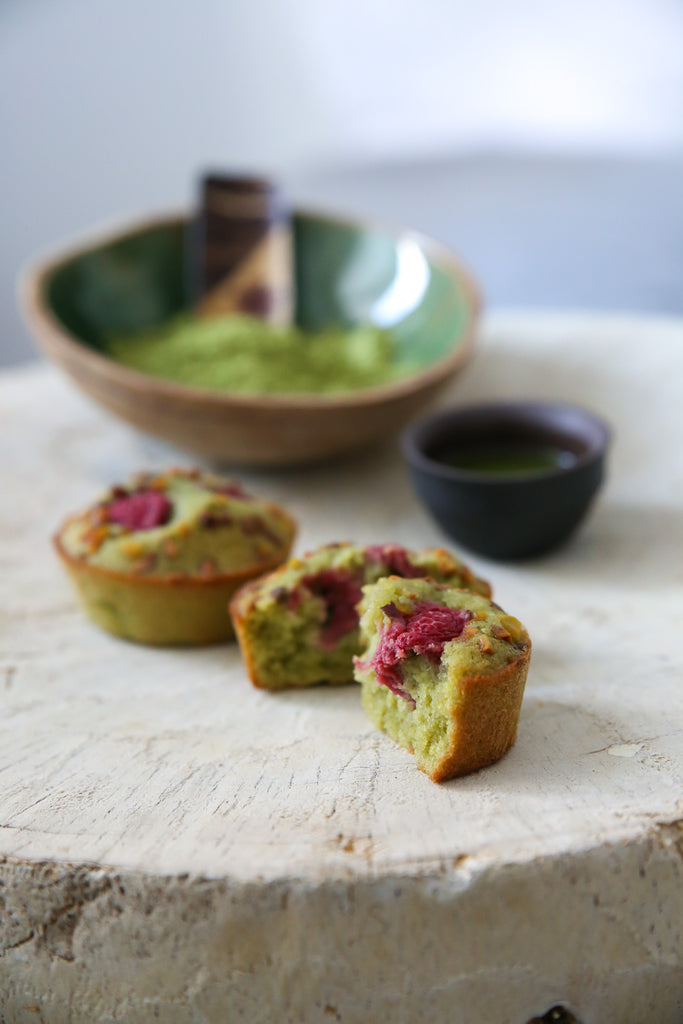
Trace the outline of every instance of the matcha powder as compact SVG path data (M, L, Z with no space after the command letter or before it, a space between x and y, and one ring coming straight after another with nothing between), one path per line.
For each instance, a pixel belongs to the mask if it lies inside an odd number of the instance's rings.
M296 327L278 327L252 317L237 314L204 321L188 313L152 331L111 339L108 348L109 354L120 363L144 373L198 387L251 394L304 392L332 393L359 389L387 383L411 371L411 365L395 360L392 336L387 332L368 325L351 329L331 328L309 334Z

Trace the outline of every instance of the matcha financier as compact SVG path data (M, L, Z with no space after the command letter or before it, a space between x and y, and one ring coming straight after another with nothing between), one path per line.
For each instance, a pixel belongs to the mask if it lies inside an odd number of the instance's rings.
M99 626L121 637L145 643L163 645L195 645L230 639L233 635L228 609L229 599L245 582L273 569L288 557L296 532L296 523L282 507L248 494L238 482L195 469L174 469L157 474L139 473L123 485L113 487L92 506L66 520L55 537L56 549L75 584L85 610Z
M274 690L323 683L341 684L353 682L353 656L359 653L358 606L364 585L391 574L412 578L428 576L486 595L491 592L488 584L474 576L462 562L443 549L408 550L397 544L362 546L345 542L326 545L300 558L293 558L269 575L242 588L231 602L231 614L250 678L255 686Z
M362 684L362 703L375 725L416 756L418 767L438 782L476 770L499 760L514 743L531 651L531 642L523 625L485 597L429 580L388 577L364 588L360 628L365 650L354 662L357 680Z

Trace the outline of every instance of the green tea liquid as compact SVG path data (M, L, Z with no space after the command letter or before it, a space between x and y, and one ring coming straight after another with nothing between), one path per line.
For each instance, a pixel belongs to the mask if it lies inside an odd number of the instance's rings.
M553 470L570 468L576 461L577 456L571 451L552 445L512 439L511 440L477 441L442 449L435 456L440 462L457 469L488 475L515 476L540 474Z

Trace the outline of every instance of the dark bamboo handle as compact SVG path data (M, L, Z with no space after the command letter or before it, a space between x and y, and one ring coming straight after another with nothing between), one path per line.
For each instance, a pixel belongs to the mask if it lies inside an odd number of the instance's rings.
M294 301L292 235L290 222L279 188L269 180L247 177L230 177L210 174L201 181L200 209L196 221L192 251L197 312L203 316L216 316L231 313L247 313L278 323L288 323L292 321Z

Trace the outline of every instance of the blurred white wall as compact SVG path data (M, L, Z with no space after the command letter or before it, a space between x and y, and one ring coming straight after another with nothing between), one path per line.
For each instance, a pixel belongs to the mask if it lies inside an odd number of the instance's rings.
M362 155L399 156L415 150L439 154L473 146L645 150L683 143L683 7L678 0L426 0L354 0L326 5L315 0L289 0L291 35L299 55L305 59L319 103L335 124L334 155L360 151Z
M233 0L0 0L0 346L12 345L19 332L12 292L17 267L38 250L112 216L181 202L189 197L195 172L205 165L249 167L290 174L314 165L434 156L486 147L649 151L683 147L683 6L675 0L422 0Z

